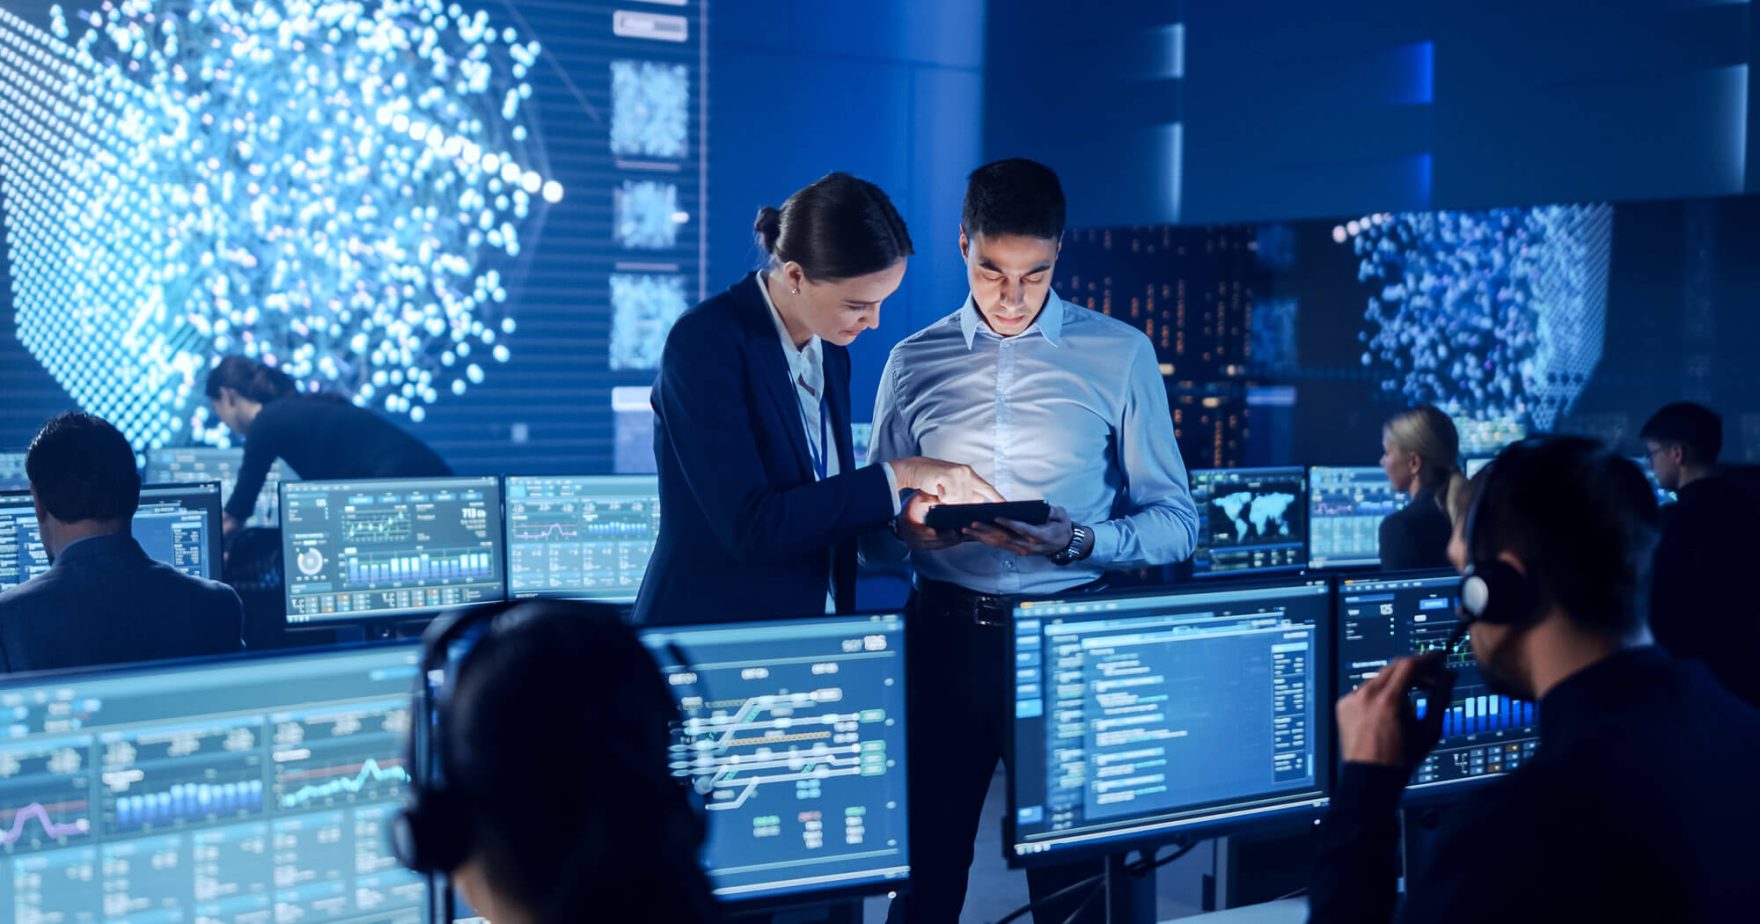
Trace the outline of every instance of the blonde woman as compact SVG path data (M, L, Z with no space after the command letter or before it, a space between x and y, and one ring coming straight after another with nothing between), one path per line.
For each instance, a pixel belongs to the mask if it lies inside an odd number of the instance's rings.
M1380 526L1380 558L1383 571L1437 568L1449 566L1447 551L1453 528L1446 506L1450 484L1459 476L1459 437L1451 418L1433 405L1424 404L1397 414L1388 421L1383 430L1383 454L1380 463L1394 489L1413 498L1405 508L1387 517Z

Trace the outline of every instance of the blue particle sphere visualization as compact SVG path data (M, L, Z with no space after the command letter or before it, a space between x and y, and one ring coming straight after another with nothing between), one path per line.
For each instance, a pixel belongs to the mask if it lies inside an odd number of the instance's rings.
M84 409L112 420L141 448L223 439L200 390L214 358L238 352L277 365L301 382L419 422L433 404L464 393L509 359L508 282L549 208L566 195L548 169L528 78L545 51L511 22L435 0L286 0L220 3L183 0L111 0L86 9L52 7L46 29L0 9L0 177L19 341ZM626 241L633 247L665 240L664 190L635 190ZM650 111L629 142L650 151L676 143L675 128L655 123Z

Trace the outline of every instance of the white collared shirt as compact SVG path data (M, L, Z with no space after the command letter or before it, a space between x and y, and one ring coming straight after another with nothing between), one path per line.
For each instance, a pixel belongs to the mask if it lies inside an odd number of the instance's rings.
M796 346L768 290L768 273L759 273L757 281L762 296L769 310L781 343L799 405L806 437L815 459L823 459L827 478L839 474L841 470L833 437L828 445L821 445L821 436L832 436L822 416L826 411L823 399L825 386L823 344L819 335L812 335L804 346Z
M1004 337L990 329L970 296L960 309L897 344L890 355L878 389L870 461L921 455L969 464L1007 499L1043 499L1067 509L1073 521L1095 530L1091 557L1063 567L1044 557L1023 557L976 542L911 555L919 575L992 594L1048 594L1092 581L1108 570L1164 564L1189 557L1195 543L1198 518L1174 435L1166 390L1152 344L1143 333L1113 318L1062 301L1053 291L1034 323L1018 335Z

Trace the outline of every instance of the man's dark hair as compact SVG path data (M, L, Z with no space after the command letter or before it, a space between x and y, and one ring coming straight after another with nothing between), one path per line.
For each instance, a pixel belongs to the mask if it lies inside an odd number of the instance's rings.
M979 167L970 174L963 207L962 226L968 237L1016 235L1041 239L1060 239L1065 228L1066 202L1058 177L1052 169L1034 161L1016 158L998 161Z
M27 476L37 497L49 514L64 522L131 519L138 508L141 484L133 450L125 437L109 422L87 413L65 413L47 422L30 443L26 461Z
M1640 432L1640 438L1666 445L1677 444L1683 447L1686 461L1690 464L1707 466L1715 465L1723 444L1723 431L1721 417L1709 408L1692 402L1676 402L1664 406L1647 421Z
M1581 629L1619 638L1646 624L1652 556L1661 522L1655 497L1640 467L1594 440L1580 437L1548 436L1524 440L1505 449L1481 475L1486 479L1472 522L1473 558L1482 561L1508 550L1522 560L1544 608L1558 607Z
M449 787L458 794L487 876L542 921L703 921L714 917L710 886L697 857L707 831L683 784L671 774L672 725L681 719L673 694L652 656L611 606L537 599L517 606L522 621L477 643L458 670L452 707L443 713L444 763Z

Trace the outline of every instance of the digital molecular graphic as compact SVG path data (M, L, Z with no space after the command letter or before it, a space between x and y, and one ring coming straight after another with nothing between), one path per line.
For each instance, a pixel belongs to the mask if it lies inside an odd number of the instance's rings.
M460 395L509 358L508 278L562 187L549 173L527 80L542 51L535 40L442 0L110 0L89 11L53 8L47 30L0 9L0 187L19 340L84 409L114 421L140 449L225 438L207 412L202 380L218 357L239 352L279 366L302 384L418 421L447 394Z

